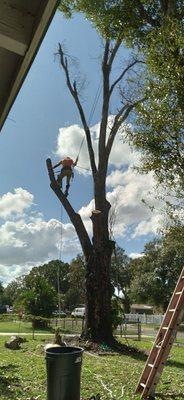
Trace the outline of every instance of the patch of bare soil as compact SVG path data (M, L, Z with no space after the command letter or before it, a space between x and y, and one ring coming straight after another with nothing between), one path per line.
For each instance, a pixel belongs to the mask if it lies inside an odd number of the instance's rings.
M100 356L119 355L123 354L124 355L128 355L132 356L136 358L146 358L147 354L146 350L141 350L133 346L131 346L127 344L123 344L114 339L114 341L110 343L98 343L87 340L84 340L77 336L73 337L64 336L64 340L66 344L66 345L73 346L77 346L81 347L85 350L96 354Z

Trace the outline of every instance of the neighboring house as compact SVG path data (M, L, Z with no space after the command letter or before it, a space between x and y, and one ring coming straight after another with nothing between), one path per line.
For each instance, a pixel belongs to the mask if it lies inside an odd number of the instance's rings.
M149 305L141 304L133 304L131 305L131 309L130 313L133 314L153 314L153 307Z
M1 0L0 3L0 131L2 127L27 74L42 41L53 17L59 2L56 0Z

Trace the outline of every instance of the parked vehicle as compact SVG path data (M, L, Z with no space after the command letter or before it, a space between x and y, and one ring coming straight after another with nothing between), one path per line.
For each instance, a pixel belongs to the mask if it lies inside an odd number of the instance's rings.
M82 317L82 319L85 315L85 307L79 307L81 308L76 308L72 311L71 316L74 317Z
M66 317L66 313L65 312L61 310L62 311L56 310L53 312L53 316L57 317L64 318Z

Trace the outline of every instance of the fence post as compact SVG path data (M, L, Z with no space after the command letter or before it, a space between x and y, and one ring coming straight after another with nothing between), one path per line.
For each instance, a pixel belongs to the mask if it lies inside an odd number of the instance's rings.
M32 322L32 338L34 341L35 337L35 317L33 317Z
M82 320L82 333L84 329L84 324L85 318L83 315Z
M138 340L141 341L141 322L138 317Z

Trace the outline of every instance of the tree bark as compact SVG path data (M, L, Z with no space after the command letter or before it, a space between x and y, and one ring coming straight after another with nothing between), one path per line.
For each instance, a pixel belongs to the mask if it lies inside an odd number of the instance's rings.
M129 102L121 107L116 116L108 139L107 133L110 99L114 89L122 79L126 73L137 61L135 61L129 66L115 79L114 83L110 84L110 76L113 63L121 43L118 39L113 45L109 40L106 40L102 65L103 87L102 115L101 119L98 149L98 165L96 165L95 155L92 143L91 134L77 88L77 81L72 82L68 67L68 59L63 50L61 44L59 44L59 50L60 62L66 78L66 82L70 93L74 100L78 110L83 127L88 149L89 157L94 185L94 191L95 209L92 213L93 237L91 241L82 220L79 214L75 212L73 208L57 184L52 168L51 160L47 159L47 166L49 174L51 187L65 209L75 229L81 245L86 261L86 318L83 336L94 341L103 341L110 342L113 340L111 315L111 299L113 291L110 280L110 272L111 258L114 247L114 242L109 239L109 211L111 206L106 197L106 181L108 161L115 137L120 126L126 119L131 111L141 100L139 100L133 104ZM141 9L143 8L140 1L141 12L146 11Z
M93 238L91 242L82 221L80 215L76 213L58 185L55 179L52 167L51 160L49 159L46 161L52 189L62 204L68 214L71 221L74 226L82 247L86 262L86 313L84 329L82 336L96 342L102 341L111 342L113 338L111 316L111 300L113 289L110 280L110 275L109 271L111 263L111 258L114 247L114 242L109 240L108 227L108 213L111 205L107 202L103 201L105 194L102 183L100 191L99 182L96 189L98 193L95 200L102 210L94 210L91 217L93 228ZM102 200L100 203L100 195Z
M113 338L111 314L111 300L113 289L110 279L110 272L111 258L114 247L114 242L107 240L106 235L104 235L103 224L103 213L99 210L94 210L91 217L93 225L93 252L87 263L86 276L86 318L83 336L99 342L100 341L112 342Z

